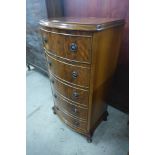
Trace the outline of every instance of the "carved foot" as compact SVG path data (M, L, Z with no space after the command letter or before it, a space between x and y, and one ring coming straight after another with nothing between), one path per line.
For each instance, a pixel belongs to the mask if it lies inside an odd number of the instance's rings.
M107 116L109 115L108 111L105 111L104 113L103 120L106 121L107 121Z
M92 143L92 135L94 134L91 133L87 135L87 141L88 143Z
M52 107L53 113L54 114L56 114L56 111L54 106Z
M92 138L91 137L87 137L87 141L88 143L92 143Z

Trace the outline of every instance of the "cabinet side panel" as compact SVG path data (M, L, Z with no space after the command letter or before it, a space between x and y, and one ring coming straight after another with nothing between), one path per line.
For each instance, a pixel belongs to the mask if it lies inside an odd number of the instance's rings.
M91 128L95 128L99 122L99 121L103 114L106 109L106 99L109 87L111 82L112 76L116 68L119 54L121 41L122 35L123 26L118 26L120 27L116 27L105 30L101 32L94 33L93 38L93 52L94 60L93 81L92 80L93 86L92 104L91 119Z

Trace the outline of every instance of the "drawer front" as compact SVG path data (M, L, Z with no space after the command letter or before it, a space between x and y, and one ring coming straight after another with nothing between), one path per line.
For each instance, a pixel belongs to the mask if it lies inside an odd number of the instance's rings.
M88 88L89 86L89 79L90 69L85 67L79 66L74 65L63 62L52 57L47 55L47 60L49 68L50 73L51 72L58 77L70 83L81 86L86 87Z
M86 107L88 104L88 96L89 94L87 90L79 89L63 83L63 82L59 80L53 76L51 74L50 78L52 85L53 88L56 89L57 92L62 95L68 99L72 101L76 104L78 105L79 104L84 105Z
M61 111L58 107L55 107L57 115L67 124L72 127L76 129L80 129L84 131L86 131L87 127L87 123L83 121L81 121L77 119L75 119L71 117L65 113Z
M88 109L80 108L82 107L77 106L70 102L70 103L61 97L60 97L58 93L54 92L56 93L53 93L57 95L57 98L54 99L55 103L56 106L59 107L60 110L64 111L70 115L70 114L75 117L77 117L84 120L87 120Z
M43 41L43 42L45 49L46 49L53 54L70 60L80 62L86 63L90 63L91 61L91 43L92 37L90 36L77 36L67 35L57 34L47 31L41 30Z

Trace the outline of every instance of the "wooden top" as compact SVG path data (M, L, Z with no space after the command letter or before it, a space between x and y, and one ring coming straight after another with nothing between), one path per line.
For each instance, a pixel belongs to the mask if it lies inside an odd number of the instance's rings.
M46 20L40 20L40 25L46 27L50 28L54 28L70 30L77 30L94 31L99 31L112 27L118 26L124 24L124 20L123 19L113 18L103 18L89 17L85 18L69 17L63 17L59 18L55 18Z

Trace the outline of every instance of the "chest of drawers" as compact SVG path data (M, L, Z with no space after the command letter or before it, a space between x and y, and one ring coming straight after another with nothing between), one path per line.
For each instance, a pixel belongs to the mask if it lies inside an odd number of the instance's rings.
M91 138L95 129L100 123L102 120L106 120L108 115L107 108L106 99L111 79L116 67L118 58L124 21L120 19L90 18L57 18L49 20L40 20L40 28L42 37L46 60L48 65L49 77L51 82L52 92L54 100L54 105L53 109L55 114L57 114L59 118L71 128L75 131L81 133L87 137L88 142L91 142Z

